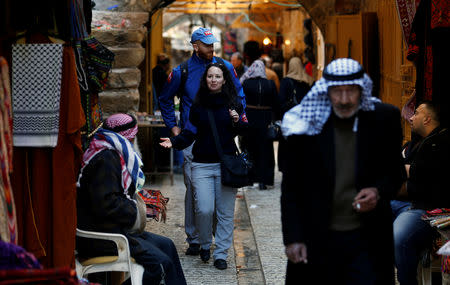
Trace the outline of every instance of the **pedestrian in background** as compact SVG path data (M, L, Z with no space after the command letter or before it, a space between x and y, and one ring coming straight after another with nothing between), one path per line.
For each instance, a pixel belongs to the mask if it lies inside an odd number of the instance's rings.
M312 82L312 78L307 74L299 57L294 57L289 60L288 74L282 79L278 98L280 101L280 115L279 119L282 119L285 113L290 109L299 104L310 89L310 85L309 82ZM286 139L280 138L278 146L278 168L282 173L284 169L284 163L287 155L286 150Z
M275 114L278 110L277 90L273 81L267 79L264 63L260 60L255 60L244 76L243 86L247 104L247 115L249 119L249 125L248 132L245 133L241 141L245 150L247 150L249 157L253 162L253 167L250 176L250 180L259 184L259 190L267 189L267 185L273 186L274 182L274 169L275 163L274 154L273 141L268 138L267 133L268 126L276 116Z
M156 92L156 97L160 94L166 81L168 76L168 72L170 68L170 60L166 54L162 53L160 53L157 57L157 64L152 70L152 85L153 83L155 94Z
M244 59L242 55L238 52L234 52L236 53L233 53L230 59L231 62L234 67L237 74L238 79L239 78L247 71L248 67L245 65L244 64Z
M231 63L220 58L214 56L214 43L218 41L209 29L201 27L192 32L191 41L194 51L192 56L187 62L186 66L187 78L182 82L182 64L173 69L168 78L159 97L159 100L162 116L166 125L170 129L172 137L178 135L188 120L190 108L199 89L201 79L209 63L221 62L226 66L231 78L229 83L233 83L238 97L245 109L245 97L239 79L235 76L234 69ZM198 235L195 223L194 202L192 192L191 164L192 160L192 145L183 150L184 160L183 171L184 169L184 181L186 186L185 207L185 231L187 236L186 240L189 246L185 253L188 255L198 255L200 251L198 239ZM176 121L174 107L174 98L176 95L181 96L180 101L180 121L178 126ZM246 121L245 112L241 114L243 120Z
M333 60L324 70L323 76L312 88L301 102L285 114L282 124L283 135L287 136L287 162L283 175L281 200L283 237L288 260L286 284L336 284L385 285L394 284L394 263L392 219L389 201L397 193L405 178L405 171L401 155L402 134L400 112L396 107L382 103L371 95L372 81L357 61L346 58Z
M161 146L168 148L184 149L193 143L192 179L192 183L195 203L195 214L200 246L200 256L202 261L207 262L210 258L210 249L212 242L214 215L217 219L215 234L214 266L222 270L227 268L227 254L232 242L234 223L234 208L237 189L221 185L221 158L217 150L208 112L211 112L214 119L222 149L224 154L235 154L237 150L234 139L237 134L243 132L247 124L240 117L243 111L243 106L238 98L229 73L224 64L212 63L207 66L206 72L201 80L201 85L190 111L189 120L181 133L171 138L162 138Z

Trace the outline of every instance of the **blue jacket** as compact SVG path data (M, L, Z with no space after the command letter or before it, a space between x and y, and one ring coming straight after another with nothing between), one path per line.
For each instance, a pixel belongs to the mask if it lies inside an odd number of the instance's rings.
M184 93L181 98L180 107L181 114L180 123L181 128L184 128L187 121L188 121L190 108L197 93L200 86L201 79L206 67L210 62L200 58L194 53L188 61L188 76L185 84ZM173 69L168 78L159 97L159 102L161 113L167 127L170 129L177 125L175 116L173 100L178 91L181 80L181 67L179 66ZM223 60L229 70L238 95L241 99L242 104L245 111L245 96L239 80L236 75L234 68L230 62ZM212 62L217 62L216 57L213 57ZM245 114L243 112L242 118L246 121Z

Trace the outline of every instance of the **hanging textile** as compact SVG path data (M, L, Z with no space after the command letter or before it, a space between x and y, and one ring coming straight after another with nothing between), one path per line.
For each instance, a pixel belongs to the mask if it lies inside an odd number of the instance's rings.
M237 52L237 37L236 32L232 31L226 31L224 37L224 44L223 49L225 54L230 57L235 52Z
M17 226L15 205L11 187L9 175L12 169L12 142L11 129L12 125L11 104L11 93L9 77L9 70L6 60L2 57L0 57L0 166L1 170L0 175L0 239L17 245Z
M407 58L415 63L417 72L416 81L416 91L417 103L425 100L430 100L440 107L443 111L442 113L441 124L448 126L450 125L450 115L444 111L450 109L450 96L448 95L447 76L447 70L450 63L450 56L448 52L448 45L447 40L450 33L450 2L447 0L421 0L417 10L412 25L411 32L408 43L408 53Z
M54 148L14 148L14 171L11 176L17 209L19 236L19 244L36 256L45 268L50 268L62 266L74 266L74 258L76 223L76 180L80 165L82 155L80 130L85 123L84 114L81 106L80 93L77 77L74 52L71 47L64 47L60 105L60 122L58 134L58 145Z
M0 84L0 165L1 170L0 177L0 239L16 244L17 242L17 229L15 205L9 176L11 170L12 156L11 123L11 100L10 93L9 74L6 61L4 58L0 58L1 77Z
M14 146L27 147L55 147L57 143L59 123L59 108L61 88L62 58L62 52L63 48L62 44L18 44L13 45L12 66L12 80L13 112L14 116L13 125L13 138Z
M403 38L406 44L407 44L411 32L411 28L412 24L416 11L417 7L419 4L420 0L396 0L396 5L399 18L402 28Z
M82 0L70 0L70 17L71 31L74 44L76 59L78 79L81 92L81 99L86 118L86 125L83 129L83 148L87 149L89 142L89 138L101 123L103 119L98 93L104 90L114 59L114 54L105 47L94 37L88 34L88 28L86 24Z

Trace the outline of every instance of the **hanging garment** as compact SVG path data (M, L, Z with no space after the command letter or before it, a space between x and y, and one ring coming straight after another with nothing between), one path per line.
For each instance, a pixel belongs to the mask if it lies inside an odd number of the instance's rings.
M12 169L12 151L13 147L12 138L12 116L11 95L11 91L10 76L8 64L5 58L0 57L0 87L0 92L1 98L0 96L1 104L0 102L1 109L3 113L4 125L5 123L4 132L4 137L8 150L8 165L10 172Z
M437 105L443 110L450 108L450 96L448 96L446 72L450 62L450 57L448 51L448 45L446 40L450 31L450 5L449 1L443 0L422 0L417 9L414 19L408 44L408 52L407 59L414 62L417 71L416 82L416 90L417 103L425 100L431 101ZM450 117L448 112L442 112L441 125L450 126Z
M421 0L396 0L396 5L399 18L400 22L402 26L403 37L406 43L407 43L408 40L410 36L412 23L416 12L417 7L420 1Z
M12 132L11 128L12 124L11 111L11 98L8 66L6 60L2 57L0 57L0 171L0 239L17 245L17 229L15 205L11 187L9 175L12 169Z
M80 128L86 123L82 110L73 49L69 47L64 47L61 91L60 116L60 122L58 134L58 145L54 148L14 148L14 171L12 175L12 182L18 213L19 244L36 256L45 268L49 268L61 266L74 266L74 258L76 223L76 180L82 157Z
M12 60L13 108L14 119L13 122L13 138L14 146L27 147L55 147L57 143L59 123L59 114L61 87L63 44L17 44L13 46Z

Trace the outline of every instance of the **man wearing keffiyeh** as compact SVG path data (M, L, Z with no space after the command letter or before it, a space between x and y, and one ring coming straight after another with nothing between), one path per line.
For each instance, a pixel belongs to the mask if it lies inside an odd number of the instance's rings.
M144 184L145 178L141 169L142 162L138 154L134 151L132 143L138 130L136 119L132 115L122 114L114 114L106 119L102 127L95 134L83 157L82 167L77 184L77 208L78 228L83 230L122 234L127 237L130 247L131 256L144 267L143 284L163 284L159 282L164 278L165 284L186 284L176 248L172 241L168 238L144 231L146 223L146 208L137 192ZM77 252L82 257L90 257L110 255L116 255L117 251L114 246L104 241L81 238L77 237Z
M389 201L397 192L405 177L401 154L402 133L399 110L393 106L381 103L379 99L372 97L372 81L357 61L346 58L333 60L325 69L323 74L300 103L285 114L282 125L283 134L287 139L287 154L286 169L283 175L281 203L283 235L288 260L286 284L365 284L394 284L394 261L392 223Z

